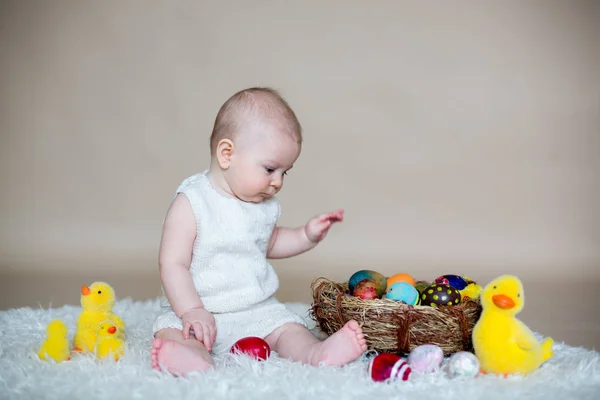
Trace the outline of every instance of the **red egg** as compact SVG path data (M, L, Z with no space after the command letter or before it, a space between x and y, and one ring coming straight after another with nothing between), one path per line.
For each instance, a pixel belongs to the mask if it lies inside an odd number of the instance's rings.
M368 372L372 379L377 382L381 382L389 380L391 381L399 379L403 381L408 380L412 371L407 362L397 355L390 353L381 353L370 360L368 367Z
M359 282L355 285L353 292L353 296L368 300L371 299L377 299L379 296L377 283L369 279L364 279Z
M261 338L257 337L246 337L239 340L233 345L231 349L231 353L242 353L250 356L255 359L260 360L266 360L270 355L270 347L266 341Z

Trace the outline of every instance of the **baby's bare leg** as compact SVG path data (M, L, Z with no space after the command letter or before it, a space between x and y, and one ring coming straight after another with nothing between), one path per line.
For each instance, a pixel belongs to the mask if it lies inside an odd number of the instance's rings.
M152 343L151 356L151 364L154 369L159 370L163 367L169 372L175 375L183 375L189 372L196 371L205 371L214 365L214 361L202 342L197 340L192 336L188 339L184 339L181 330L173 328L166 328L156 333L155 338Z
M344 327L324 341L320 341L304 326L294 323L285 324L266 337L266 340L270 347L282 357L287 358L307 364L316 365L323 363L327 365L342 366L358 358L367 348L365 339L361 329L356 321L350 320Z

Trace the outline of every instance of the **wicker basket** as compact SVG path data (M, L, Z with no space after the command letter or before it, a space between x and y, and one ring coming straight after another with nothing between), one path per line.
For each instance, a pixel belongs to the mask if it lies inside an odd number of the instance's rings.
M391 352L405 355L417 346L425 344L435 344L441 347L446 355L461 351L473 351L471 337L473 328L481 313L481 306L479 301L468 300L455 306L436 307L422 306L412 306L386 299L365 300L347 294L348 288L347 283L337 283L321 277L314 280L311 285L313 302L310 312L311 316L325 333L330 335L337 331L348 321L353 319L359 322L366 337L368 349L380 352Z

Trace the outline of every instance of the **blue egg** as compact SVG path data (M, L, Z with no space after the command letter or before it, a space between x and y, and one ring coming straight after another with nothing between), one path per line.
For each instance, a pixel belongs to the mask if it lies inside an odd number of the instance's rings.
M446 284L451 286L457 289L458 290L462 290L467 286L468 282L462 277L458 275L451 274L447 274L436 278L435 283L442 284Z
M407 304L412 305L416 305L419 300L419 294L418 290L407 282L396 282L390 286L387 290L386 294L386 298L395 301L401 301Z

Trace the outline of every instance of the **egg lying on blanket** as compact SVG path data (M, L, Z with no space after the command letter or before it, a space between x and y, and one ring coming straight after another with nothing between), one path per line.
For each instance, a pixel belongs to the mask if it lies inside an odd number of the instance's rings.
M399 356L391 353L381 353L372 358L369 362L368 367L368 374L374 381L379 382L400 380L404 381L408 380L412 372L408 363Z
M423 373L434 372L439 369L444 359L444 355L443 351L439 346L432 344L426 344L418 346L412 350L408 356L407 361L412 370Z
M400 301L405 303L409 305L417 305L419 302L419 292L410 284L406 282L396 282L391 285L387 290L386 294L386 298L395 301Z
M449 359L445 367L449 377L454 378L472 378L478 375L480 368L480 364L478 358L472 353L464 351L459 351L461 352L454 353Z
M450 306L459 304L461 300L460 292L455 288L446 284L439 284L435 283L424 289L421 295L421 305L436 307L439 306Z
M257 360L265 360L269 357L271 352L270 347L266 341L259 337L249 336L251 337L246 337L239 340L233 345L231 349L231 353L236 354L245 354Z

